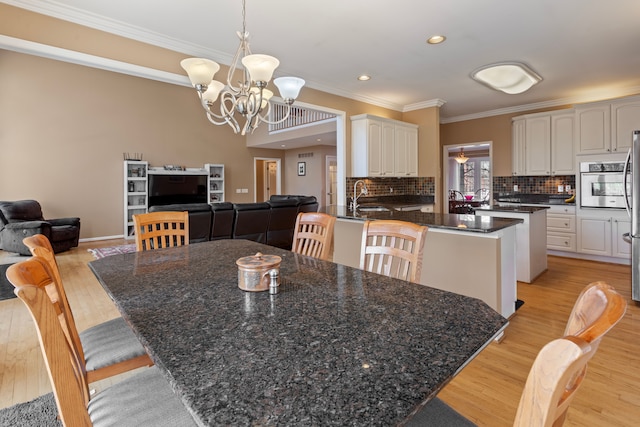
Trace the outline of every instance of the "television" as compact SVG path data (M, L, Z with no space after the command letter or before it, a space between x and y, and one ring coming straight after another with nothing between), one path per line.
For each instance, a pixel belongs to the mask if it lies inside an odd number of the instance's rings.
M149 174L148 192L149 198L149 207L160 205L195 203L207 203L207 175L167 174Z

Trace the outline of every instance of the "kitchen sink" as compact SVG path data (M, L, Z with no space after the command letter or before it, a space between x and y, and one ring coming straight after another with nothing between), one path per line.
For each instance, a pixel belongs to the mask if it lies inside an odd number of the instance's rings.
M386 207L382 206L361 206L357 208L358 211L363 212L382 212L389 211L391 210Z

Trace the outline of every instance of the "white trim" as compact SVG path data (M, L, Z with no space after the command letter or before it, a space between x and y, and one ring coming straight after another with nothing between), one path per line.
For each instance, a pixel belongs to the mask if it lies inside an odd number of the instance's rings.
M15 38L3 35L0 35L0 49L4 49L80 65L114 72L172 84L191 87L188 77L181 75L158 70L79 52Z
M254 203L257 202L257 176L258 172L257 167L257 161L275 162L277 166L276 177L276 190L274 194L282 194L282 161L280 158L268 157L253 157L253 185Z
M108 240L125 239L125 235L115 235L113 236L104 236L89 238L83 238L79 239L79 243L96 241Z

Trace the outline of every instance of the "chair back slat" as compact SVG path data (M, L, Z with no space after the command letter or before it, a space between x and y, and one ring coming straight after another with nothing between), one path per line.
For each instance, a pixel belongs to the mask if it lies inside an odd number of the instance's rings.
M187 211L182 212L170 211L157 211L143 214L133 215L135 232L136 250L141 251L188 245L189 243L189 220Z
M331 247L333 239L333 230L336 219L335 217L327 214L316 212L302 212L297 215L294 232L292 251L304 255L325 260L329 260L331 256Z
M16 288L15 293L28 309L35 323L42 353L52 386L60 418L65 426L92 426L87 410L86 383L81 366L62 328L52 302L44 289L43 283L53 280L45 260L35 257L13 265L7 270L7 276Z
M363 229L360 262L360 268L367 271L417 283L420 278L424 245L428 227L402 221L390 220L378 220L376 221L366 221Z

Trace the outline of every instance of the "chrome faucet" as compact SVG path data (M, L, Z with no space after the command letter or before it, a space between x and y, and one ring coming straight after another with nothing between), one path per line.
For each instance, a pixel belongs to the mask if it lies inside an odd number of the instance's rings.
M358 180L354 183L353 196L351 205L351 209L354 213L357 210L358 206L357 202L358 198L364 195L368 195L368 190L366 184L363 180ZM358 195L356 195L357 188L358 184L362 184L362 186Z

